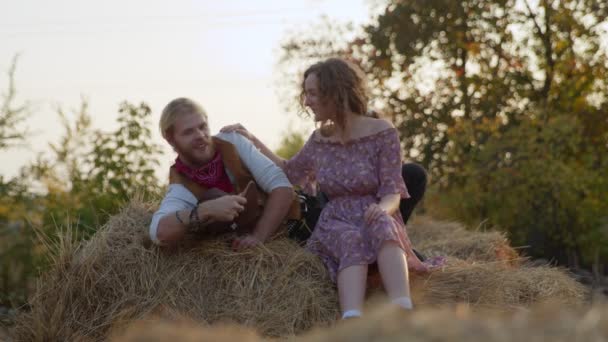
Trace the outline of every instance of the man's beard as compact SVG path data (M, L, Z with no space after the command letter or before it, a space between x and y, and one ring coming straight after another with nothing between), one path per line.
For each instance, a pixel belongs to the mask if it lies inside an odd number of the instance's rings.
M176 146L176 150L181 160L187 164L194 167L200 167L204 165L209 162L213 158L215 150L211 141L207 145L205 149L205 155L206 156L202 157L200 152L196 153L193 149L189 148L184 148L181 146Z

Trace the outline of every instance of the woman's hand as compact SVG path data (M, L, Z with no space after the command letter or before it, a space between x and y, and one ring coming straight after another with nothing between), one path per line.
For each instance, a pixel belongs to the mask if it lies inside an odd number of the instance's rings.
M366 225L370 225L380 218L384 215L387 215L387 212L381 207L376 203L372 203L367 209L364 214L364 218Z
M247 139L263 154L271 160L277 165L283 169L285 161L282 158L278 156L271 150L267 147L242 125L239 123L231 125L225 126L219 131L223 133L228 133L235 132L241 135Z
M252 133L247 130L242 124L238 123L236 124L228 125L221 128L220 132L224 133L228 133L235 132L240 134L251 141L254 142L256 138L255 137Z

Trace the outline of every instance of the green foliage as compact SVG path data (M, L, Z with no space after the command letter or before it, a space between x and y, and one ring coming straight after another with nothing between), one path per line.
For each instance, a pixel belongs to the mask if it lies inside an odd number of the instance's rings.
M86 235L94 232L94 228L104 223L108 216L116 212L126 202L136 196L147 198L157 195L159 190L159 182L154 173L159 164L158 157L161 151L160 146L151 142L151 131L149 122L150 108L144 103L137 106L125 102L119 107L118 127L115 131L107 132L92 129L86 103L83 104L73 125L67 120L65 113L60 112L65 132L59 144L50 144L54 155L49 159L40 158L31 169L33 177L41 180L46 193L45 222L60 226L69 223Z
M576 267L594 262L596 258L608 261L608 233L606 229L608 206L608 178L605 174L608 164L599 169L594 167L595 160L588 158L581 149L582 126L575 117L563 115L551 118L546 123L532 119L503 133L493 135L486 143L483 150L477 152L465 161L463 170L459 175L459 185L446 188L433 196L441 201L449 216L465 219L470 223L483 218L507 230L514 244L529 247L526 251L530 256L549 258Z
M14 75L16 70L18 55L16 55L8 72L8 88L6 93L2 94L2 103L0 106L0 150L2 150L24 142L25 137L27 133L26 129L22 127L22 123L26 120L28 112L27 111L29 105L25 104L16 105L16 92L14 79Z
M37 260L31 257L31 253L34 247L34 232L28 228L31 222L37 222L38 216L32 213L35 206L35 197L27 190L24 174L9 180L0 175L0 306L22 303L25 299L28 292L27 281L33 277ZM22 125L27 118L28 110L27 103L17 105L14 78L18 57L16 55L8 72L8 82L7 92L3 94L0 106L0 151L19 145L24 144L27 131Z
M116 131L107 133L96 131L92 143L92 150L87 156L86 163L89 167L86 185L89 193L99 194L93 198L93 206L88 207L114 214L121 205L137 195L145 199L157 194L159 190L159 182L155 175L155 171L159 166L158 157L161 151L160 146L151 142L151 130L146 119L150 116L150 109L145 103L135 106L125 102L120 106L118 121L119 126Z
M36 270L39 260L33 255L35 235L30 226L32 221L36 222L39 217L32 212L35 207L35 199L28 191L22 178L16 178L7 181L0 176L0 306L16 305L24 302L29 291L28 285L36 274Z
M58 142L50 145L52 153L48 155L40 155L35 163L24 169L20 178L7 182L0 180L0 222L2 226L0 230L0 305L20 305L25 301L31 281L40 269L44 269L49 251L35 236L39 234L50 241L57 238L57 233L69 227L77 239L87 238L126 202L135 196L144 200L158 195L161 186L154 172L159 165L160 146L151 142L150 109L145 103L136 106L125 102L120 105L117 130L106 132L93 129L86 103L83 103L73 124L60 109L59 115L64 127L64 133Z
M279 148L274 152L279 156L285 159L289 159L295 155L304 145L305 141L305 137L300 133L293 131L287 131L283 136L281 140Z

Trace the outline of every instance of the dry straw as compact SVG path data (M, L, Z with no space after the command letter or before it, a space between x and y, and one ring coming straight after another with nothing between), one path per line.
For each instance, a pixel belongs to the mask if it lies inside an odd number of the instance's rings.
M506 314L492 310L471 311L468 306L457 306L450 308L421 309L410 313L405 313L389 306L383 305L370 310L367 317L355 322L348 321L337 325L332 329L319 329L300 338L296 341L309 342L320 342L399 341L410 341L414 342L431 341L463 341L470 342L503 341L536 341L559 342L586 341L606 341L608 337L608 305L600 305L590 308L573 309L569 307L553 305L545 305L526 310L520 310Z
M490 341L536 341L559 342L586 341L608 341L608 305L600 304L585 308L575 308L560 306L555 304L535 306L528 310L519 310L508 313L491 310L471 310L467 305L459 305L441 308L426 308L407 313L385 304L378 304L369 310L365 318L340 322L329 328L319 328L292 340L299 342L412 341L416 342L447 341L485 342ZM234 326L222 326L204 327L188 321L139 321L128 328L126 332L113 336L111 342L210 341L226 342L231 341L253 342L265 340L252 330Z
M533 267L527 266L525 261L510 245L503 233L494 231L483 232L466 230L460 223L439 221L419 216L409 228L408 232L414 246L429 256L446 255L450 258L446 267L426 275L412 275L412 291L418 305L431 305L436 306L455 303L467 303L474 306L504 309L531 305L536 303L549 301L577 305L587 302L589 294L583 285L575 281L567 271L546 265Z
M278 239L260 248L237 253L230 250L227 240L203 241L195 247L185 247L171 252L163 251L147 243L146 232L151 213L144 205L134 203L112 219L86 244L79 246L62 243L53 269L39 281L37 292L31 303L31 310L18 316L15 332L16 340L35 341L66 341L81 338L104 340L111 328L119 329L122 325L159 311L173 310L196 321L205 323L232 322L254 327L262 334L269 336L282 336L300 333L314 326L333 321L338 314L335 289L320 261L287 239Z
M263 337L285 337L302 334L314 327L318 328L333 324L338 316L337 293L320 260L285 238L278 238L261 247L237 253L230 250L227 239L198 242L172 251L165 251L151 245L147 236L147 229L151 216L151 207L134 202L113 218L86 243L73 244L69 236L59 239L53 268L40 279L36 294L30 301L30 309L22 312L17 318L13 335L17 341L104 340L111 334L120 335L124 328L134 321L159 319L185 321L192 325L238 324L255 330L254 336L246 329L242 341ZM441 253L450 257L447 267L427 275L411 275L414 300L418 308L465 302L470 307L510 309L548 300L572 304L584 303L587 295L584 288L561 270L549 267L531 267L519 266L492 248L510 248L505 238L494 233L468 232L460 226L426 220L413 226L410 232L413 240L425 252ZM457 234L461 239L453 238L455 245L449 243L449 234ZM219 332L205 329L205 334Z
M205 341L222 342L255 342L264 340L253 330L242 326L232 325L224 325L220 324L212 326L204 327L191 321L172 321L160 320L150 321L142 320L134 323L124 332L116 334L109 339L113 342L199 342Z
M536 303L545 302L554 302L571 305L582 305L588 301L588 292L583 285L573 280L571 276L565 271L557 268L547 266L527 267L513 267L502 262L470 263L451 258L449 266L426 275L412 275L412 291L418 305L426 305L437 306L456 303L466 303L472 306L498 309L502 310L529 306Z
M455 222L446 222L433 220L423 217L417 217L415 221L409 226L408 233L415 247L430 256L446 255L473 262L483 262L504 261L511 265L516 266L520 264L522 260L518 254L510 245L509 241L503 233L495 231L480 232L467 230L463 225Z

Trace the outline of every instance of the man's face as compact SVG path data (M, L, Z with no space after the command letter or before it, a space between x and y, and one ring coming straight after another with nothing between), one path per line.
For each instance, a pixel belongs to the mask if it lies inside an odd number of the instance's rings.
M189 163L195 167L199 167L205 164L211 160L215 153L208 125L206 119L200 115L194 113L192 114L186 114L178 117L174 124L173 131L173 135L169 142L177 152L184 162Z
M314 114L314 121L323 121L335 118L335 105L323 98L323 94L320 93L318 77L313 73L309 74L304 81L305 99L304 104L312 110Z

